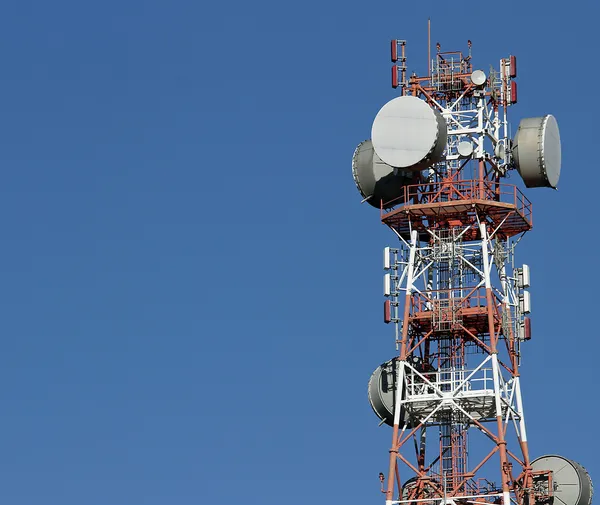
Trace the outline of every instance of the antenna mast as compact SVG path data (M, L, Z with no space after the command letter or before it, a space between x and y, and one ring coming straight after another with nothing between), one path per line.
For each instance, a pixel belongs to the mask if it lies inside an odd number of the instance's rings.
M532 227L532 204L519 188L504 181L508 172L517 170L528 188L557 186L562 166L558 125L553 115L522 119L514 139L509 137L508 110L517 102L516 57L504 57L490 74L473 68L470 39L466 55L459 51L443 52L437 42L435 60L431 60L431 31L428 19L428 74L406 78L405 40L392 40L392 84L401 94L383 106L374 119L370 138L356 148L352 163L353 177L364 200L379 210L381 222L391 229L398 241L384 250L384 322L392 326L396 353L372 373L368 388L370 404L382 423L392 427L388 472L379 474L386 504L439 505L453 504L550 505L555 495L566 505L591 505L592 483L583 466L557 455L532 459L529 453L520 370L523 345L531 339L530 269L526 264L515 267L517 243Z

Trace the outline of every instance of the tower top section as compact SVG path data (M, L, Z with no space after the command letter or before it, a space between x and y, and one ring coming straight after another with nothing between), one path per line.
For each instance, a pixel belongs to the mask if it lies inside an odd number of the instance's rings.
M400 91L400 95L382 106L372 122L371 139L361 143L355 151L352 163L353 176L364 201L380 209L382 221L403 235L413 228L423 231L429 228L467 226L478 212L492 224L504 223L503 232L507 237L527 231L532 227L531 203L517 186L505 181L513 175L519 174L527 188L546 187L557 189L561 169L560 135L556 119L551 115L522 119L515 135L511 136L508 118L509 109L517 103L517 59L513 54L500 59L498 66L485 71L475 66L471 55L472 43L467 41L467 51L444 51L437 42L433 58L429 49L427 75L407 74L406 41L394 38L391 42L392 86Z

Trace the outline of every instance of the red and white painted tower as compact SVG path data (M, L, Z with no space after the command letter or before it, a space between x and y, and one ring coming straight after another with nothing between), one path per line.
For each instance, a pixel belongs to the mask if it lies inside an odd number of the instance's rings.
M529 266L516 263L515 247L532 227L532 204L516 186L504 183L507 172L517 170L528 188L557 186L561 163L559 129L553 115L523 119L514 138L509 138L508 109L517 102L516 57L507 55L489 75L473 67L470 40L467 53L442 51L439 44L425 76L406 75L406 41L392 40L392 85L401 95L384 105L374 119L370 139L356 147L352 164L353 177L365 201L381 210L381 221L391 229L399 241L384 251L384 318L395 330L396 355L378 367L372 375L368 387L370 404L382 423L392 427L388 474L380 474L387 505L405 503L416 505L476 504L529 505L562 501L564 505L591 505L592 483L583 466L559 456L545 456L533 461L529 452L519 370L523 343L531 338L529 282Z

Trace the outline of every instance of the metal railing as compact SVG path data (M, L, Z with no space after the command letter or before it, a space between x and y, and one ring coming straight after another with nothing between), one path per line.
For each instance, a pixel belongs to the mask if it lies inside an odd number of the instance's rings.
M459 288L442 290L427 290L424 292L414 292L411 296L411 313L425 312L436 310L438 301L451 302L451 307L456 310L472 308L481 308L487 306L487 295L485 286L464 286Z
M388 202L381 202L381 214L382 218L388 213L388 209L396 206L429 205L453 202L457 203L478 200L506 203L514 206L517 211L527 222L531 223L531 203L527 198L515 185L499 183L487 180L461 180L459 181L446 181L404 186L400 196Z
M472 391L490 391L494 389L493 372L491 368L481 368L476 371L464 369L459 369L425 372L418 374L413 369L407 370L406 377L407 394L408 398L434 393L434 387L442 391L446 391L454 393ZM422 377L425 377L429 383L425 382Z

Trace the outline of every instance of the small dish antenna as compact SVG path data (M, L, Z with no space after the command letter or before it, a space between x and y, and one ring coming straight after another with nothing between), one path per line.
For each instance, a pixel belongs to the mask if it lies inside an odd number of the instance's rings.
M473 84L479 87L484 85L487 79L487 77L484 71L480 70L475 70L471 75L471 80Z
M498 143L494 149L494 153L497 158L501 160L505 160L506 156L506 149L504 143Z
M461 157L466 158L470 157L473 153L474 149L472 143L468 141L462 141L457 145L457 150L459 154Z

